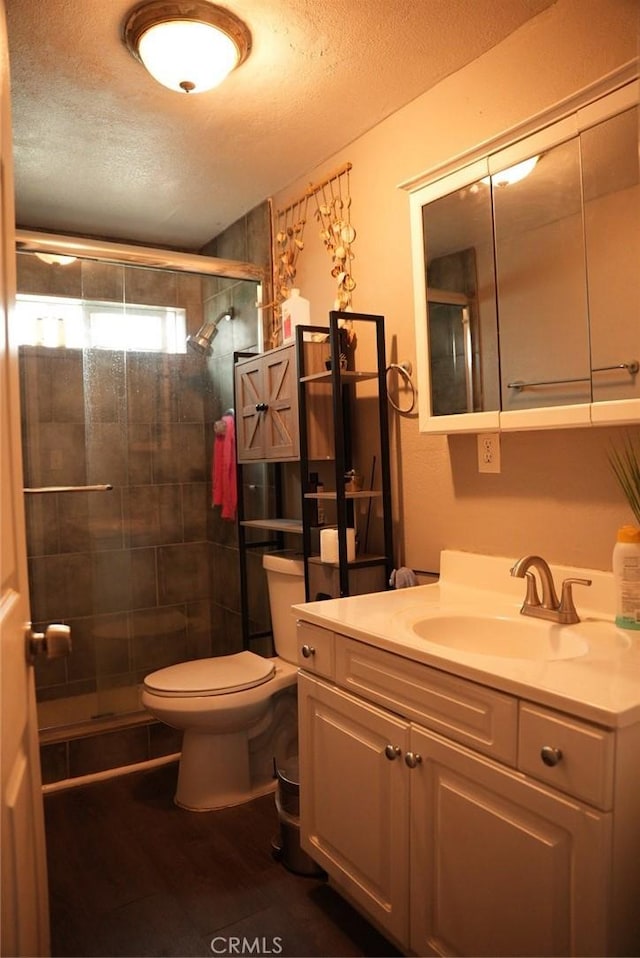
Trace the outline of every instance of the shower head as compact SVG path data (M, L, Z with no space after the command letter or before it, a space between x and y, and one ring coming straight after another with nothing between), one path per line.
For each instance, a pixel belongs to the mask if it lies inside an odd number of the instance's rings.
M212 342L217 332L216 324L209 322L203 324L195 334L188 336L186 342L188 347L193 351L203 355L209 353Z
M223 320L230 321L234 315L234 311L233 307L229 307L214 321L208 321L202 324L196 333L188 336L186 342L188 347L201 355L206 355L210 352L212 343L217 333L217 326Z

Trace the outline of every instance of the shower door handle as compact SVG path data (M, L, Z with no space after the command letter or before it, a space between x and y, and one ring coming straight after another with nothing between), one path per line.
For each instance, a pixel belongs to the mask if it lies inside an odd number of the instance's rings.
M70 626L56 623L48 626L44 633L34 632L30 623L25 630L26 649L28 660L32 665L39 654L46 654L47 659L59 658L68 656L72 649Z
M23 492L27 494L44 494L87 492L104 492L113 490L113 484L94 484L92 485L76 485L36 487L24 487Z

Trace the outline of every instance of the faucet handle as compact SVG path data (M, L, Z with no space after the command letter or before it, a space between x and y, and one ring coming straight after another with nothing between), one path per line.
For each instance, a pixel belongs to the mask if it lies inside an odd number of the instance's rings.
M575 584L589 586L593 583L591 579L570 577L564 580L562 584L561 598L558 609L560 613L570 616L573 623L580 621L575 608L572 591L572 586Z
M540 606L541 602L537 591L536 578L532 572L528 571L525 574L526 586L525 606Z

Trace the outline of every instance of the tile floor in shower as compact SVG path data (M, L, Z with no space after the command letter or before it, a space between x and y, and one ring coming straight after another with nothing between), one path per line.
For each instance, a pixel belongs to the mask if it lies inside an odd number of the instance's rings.
M279 827L273 794L242 806L206 813L187 812L172 804L178 766L174 764L45 795L53 958L105 956L226 956L234 938L259 941L254 955L310 956L395 956L401 954L322 880L294 875L273 858L271 843Z

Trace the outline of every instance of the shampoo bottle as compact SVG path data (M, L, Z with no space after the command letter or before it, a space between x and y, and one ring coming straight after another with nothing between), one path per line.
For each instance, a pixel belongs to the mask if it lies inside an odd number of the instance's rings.
M640 528L628 525L622 527L618 530L616 544L613 551L612 565L616 594L616 613L615 624L620 628L640 630Z

